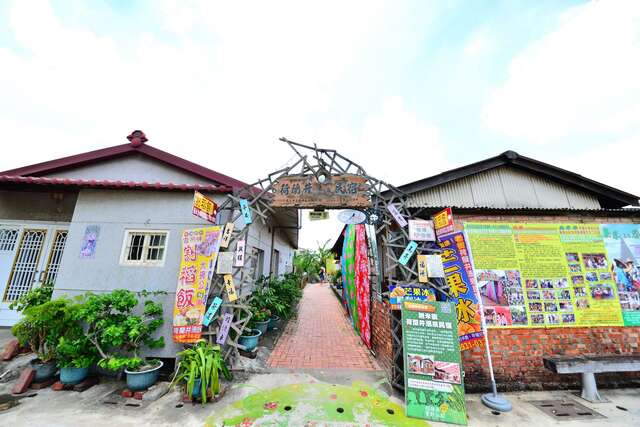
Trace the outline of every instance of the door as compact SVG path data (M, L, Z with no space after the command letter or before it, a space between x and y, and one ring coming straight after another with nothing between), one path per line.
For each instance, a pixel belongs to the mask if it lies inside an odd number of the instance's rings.
M18 313L9 309L10 304L33 287L48 283L54 284L58 274L68 232L66 228L48 225L27 225L19 227L0 226L0 286L2 286L2 300L0 304L0 326L11 326L19 319Z

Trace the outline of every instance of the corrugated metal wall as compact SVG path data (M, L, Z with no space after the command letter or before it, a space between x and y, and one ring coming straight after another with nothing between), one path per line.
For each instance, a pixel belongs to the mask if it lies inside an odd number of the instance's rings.
M601 207L597 198L590 193L563 186L552 181L508 166L504 166L447 183L437 187L411 194L409 200L410 207L439 207L444 206L467 207L515 208L556 208L579 209L600 209Z

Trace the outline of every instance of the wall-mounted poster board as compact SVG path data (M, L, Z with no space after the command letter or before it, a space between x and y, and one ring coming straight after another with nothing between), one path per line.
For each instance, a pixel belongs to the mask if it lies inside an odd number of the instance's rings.
M451 302L423 302L405 301L402 305L402 327L403 339L406 416L411 417L463 425L467 423L463 376L457 328L455 308Z
M478 288L483 301L488 327L528 327L611 326L633 325L633 316L628 316L628 322L623 321L619 291L614 275L618 272L608 252L599 224L542 223L538 224L510 223L465 223L464 228L469 240Z

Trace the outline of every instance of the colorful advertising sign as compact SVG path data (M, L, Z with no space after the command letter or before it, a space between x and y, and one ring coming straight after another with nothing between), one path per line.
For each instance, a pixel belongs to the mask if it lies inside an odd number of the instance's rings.
M435 301L436 299L434 292L431 288L426 285L418 284L389 284L389 297L391 308L396 310L400 310L403 301Z
M460 346L461 351L484 345L481 323L481 314L479 308L473 275L473 269L470 261L467 244L463 232L457 232L441 239L439 243L443 250L441 257L447 284L453 297L451 301L455 304L457 317Z
M196 342L200 338L208 293L218 253L221 235L221 226L185 230L182 234L182 245L180 269L173 316L173 338L175 342L190 343Z
M463 376L455 313L453 304L449 302L417 302L405 301L402 305L402 328L403 338L406 416L461 425L467 425L467 420Z
M217 206L216 203L199 192L195 190L194 195L192 213L196 216L206 220L214 224L216 223Z
M608 257L599 224L562 224L546 223L542 224L504 223L465 223L465 231L469 239L479 294L483 300L486 322L488 327L524 327L623 326L623 320L617 287L613 277L614 270Z
M439 212L433 216L433 220L435 232L438 237L444 236L454 231L454 224L451 207L449 207Z
M610 264L610 269L617 288L624 322L624 326L640 326L640 224L602 224L600 227Z

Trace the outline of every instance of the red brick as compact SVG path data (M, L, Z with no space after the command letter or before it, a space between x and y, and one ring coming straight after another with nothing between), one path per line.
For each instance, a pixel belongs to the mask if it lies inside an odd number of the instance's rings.
M142 399L144 395L145 391L137 391L133 394L133 398L138 400L142 400Z
M32 368L25 368L22 372L20 376L14 385L12 389L12 394L20 394L24 393L32 382L35 376L36 371Z
M65 389L65 384L59 381L58 381L53 384L52 389L55 391L61 391Z
M132 391L128 389L124 389L123 391L122 389L121 396L124 398L129 398L133 397L133 393Z
M10 340L5 346L2 355L2 360L6 361L10 360L17 355L20 347L19 342L15 337L14 339Z

